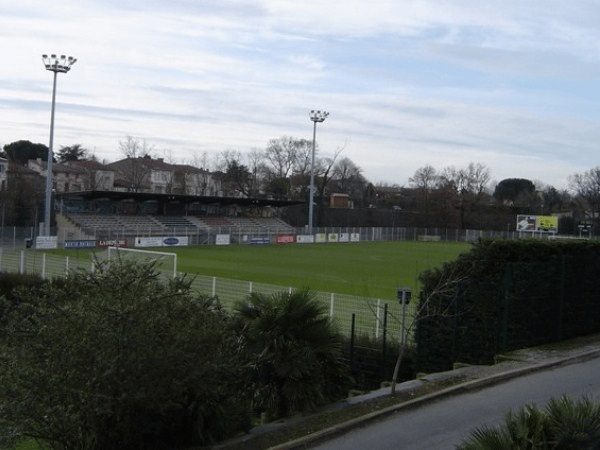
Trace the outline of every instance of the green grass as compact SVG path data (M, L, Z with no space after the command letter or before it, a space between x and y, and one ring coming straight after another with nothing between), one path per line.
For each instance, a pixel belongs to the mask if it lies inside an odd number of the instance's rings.
M178 253L178 271L182 272L298 288L307 286L312 290L378 298L395 298L395 288L407 286L418 292L417 276L423 271L454 259L461 253L470 250L470 244L453 242L377 241L355 243L264 245L211 246L161 248L156 250ZM86 258L90 253L70 250L60 250L62 254Z

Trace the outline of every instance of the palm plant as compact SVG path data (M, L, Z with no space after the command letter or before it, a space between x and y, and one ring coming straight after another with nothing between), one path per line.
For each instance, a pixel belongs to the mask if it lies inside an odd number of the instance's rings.
M254 405L258 411L266 412L275 417L284 417L296 412L303 412L314 408L319 405L341 398L345 395L349 380L347 367L340 360L341 348L340 337L327 315L326 306L315 299L307 288L287 293L282 292L269 295L258 293L251 293L245 301L237 303L235 309L244 326L243 334L254 356L252 364L255 376L255 386Z
M586 397L576 400L564 396L559 399L552 399L548 404L546 409L547 413L547 418L551 432L553 448L568 449L596 449L600 448L600 403L593 401Z
M504 423L498 428L479 428L472 432L471 436L458 447L459 450L544 450L549 449L572 450L593 450L600 449L600 404L587 398L576 400L564 396L559 399L551 399L546 408L542 410L533 405L526 405L516 412L508 411Z

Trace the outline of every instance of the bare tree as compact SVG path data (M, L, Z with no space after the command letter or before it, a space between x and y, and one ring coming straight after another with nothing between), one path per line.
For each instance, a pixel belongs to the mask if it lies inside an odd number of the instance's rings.
M225 150L219 154L217 165L221 174L223 184L223 188L229 195L249 197L252 190L252 175L249 168L244 163L244 159L241 152L236 150Z
M339 159L333 168L332 179L335 183L338 192L345 193L349 195L351 199L358 203L364 203L363 201L365 197L368 184L362 173L362 169L357 166L349 157Z
M250 184L249 188L250 196L256 196L260 192L261 188L261 181L260 176L263 171L264 167L264 152L258 149L254 148L246 155L247 165L250 172Z
M200 170L196 175L196 181L194 184L196 185L195 194L198 195L215 195L214 188L213 178L211 174L212 164L209 159L208 152L204 151L201 155L194 153L190 165Z
M326 189L330 184L333 174L336 161L338 157L344 149L344 147L339 147L331 158L319 158L316 171L317 175L316 179L317 187L317 202L319 206L319 209L323 208L325 204Z
M296 156L293 171L296 175L305 176L309 176L312 163L312 141L304 139L292 140L291 144L295 147L295 152ZM315 144L315 154L318 154L318 146L319 145Z
M135 159L145 157L149 157L151 158L155 150L154 147L148 144L146 140L142 140L129 136L127 136L125 140L119 142L119 148L122 154L126 158Z
M487 194L487 186L490 180L490 173L488 168L481 164L470 163L466 169L458 169L454 167L446 167L438 178L437 188L441 191L444 196L447 209L458 211L459 228L465 228L467 216L476 206L480 204Z
M429 212L430 200L431 191L435 188L438 179L438 175L435 169L432 165L427 165L418 169L413 176L408 180L410 185L416 190L423 201L424 210L426 214Z
M297 162L299 148L296 143L298 140L294 138L286 136L284 136L277 139L270 140L264 154L266 162L269 164L271 169L273 178L286 179L291 175L292 169Z
M152 154L155 149L144 140L141 140L128 136L125 140L119 142L119 147L121 152L125 159L113 164L116 169L118 175L126 182L128 191L138 192L143 190L148 183L148 179L151 172L151 168L146 162L152 159Z
M590 220L595 231L597 231L598 225L598 217L600 214L600 165L584 173L571 175L569 178L569 186L571 190L575 192L576 196L583 201L584 205L586 220Z

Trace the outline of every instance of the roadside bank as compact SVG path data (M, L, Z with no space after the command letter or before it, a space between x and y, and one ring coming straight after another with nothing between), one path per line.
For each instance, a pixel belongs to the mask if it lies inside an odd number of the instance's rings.
M464 366L445 372L425 375L416 380L410 380L397 386L396 395L391 396L389 387L384 388L362 395L346 399L309 415L299 416L254 428L248 434L212 447L221 450L255 450L276 449L287 450L305 448L351 429L379 419L400 410L418 407L424 403L478 389L495 384L536 371L545 370L561 365L565 365L600 356L600 333L554 344L509 352L498 356L496 364L488 366Z

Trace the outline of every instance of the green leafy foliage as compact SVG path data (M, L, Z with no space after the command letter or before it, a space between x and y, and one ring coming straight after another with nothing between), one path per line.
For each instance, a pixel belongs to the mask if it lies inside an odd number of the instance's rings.
M46 145L39 143L33 143L27 140L19 140L5 145L3 148L3 156L10 160L22 164L26 164L28 160L40 158L43 161L47 161L48 157L48 148Z
M558 399L551 399L544 411L534 405L526 405L516 412L510 411L506 414L505 421L501 426L494 428L479 428L474 430L468 439L458 446L458 450L538 450L552 449L569 450L592 450L600 447L600 404L587 398L583 398L576 400L564 396Z
M600 242L580 241L570 242L531 240L508 241L502 240L482 240L472 247L470 252L461 254L455 261L448 262L439 267L422 273L419 278L422 284L417 332L418 350L418 370L429 372L449 369L455 361L476 364L491 364L498 353L511 350L554 342L599 331L600 307L596 299L600 296L600 286L597 281L600 270ZM447 289L440 289L444 280L464 280L459 283L446 283Z
M113 262L109 265L100 265L94 274L79 273L62 280L55 280L35 290L23 290L18 301L1 298L3 339L0 343L0 428L4 434L36 438L52 449L175 448L214 441L248 426L244 398L238 392L248 392L241 372L244 365L239 341L231 320L211 299L191 294L188 281L184 278L164 282L159 279L152 263Z
M390 376L394 371L395 365L399 355L399 347L397 342L388 340L384 342L382 338L378 339L367 335L360 335L353 342L347 337L343 338L343 356L349 363L353 380L352 388L363 391L379 389L382 383L390 380ZM401 363L401 372L398 377L400 381L414 379L414 365L412 349L407 349L403 356Z
M315 299L306 288L288 293L283 292L270 295L256 293L249 294L247 300L236 305L236 311L244 327L243 334L255 358L252 365L254 372L255 392L253 405L257 411L267 413L272 417L285 417L297 412L303 412L332 401L342 398L346 395L350 380L347 367L340 360L341 345L340 337L327 316L326 307Z

